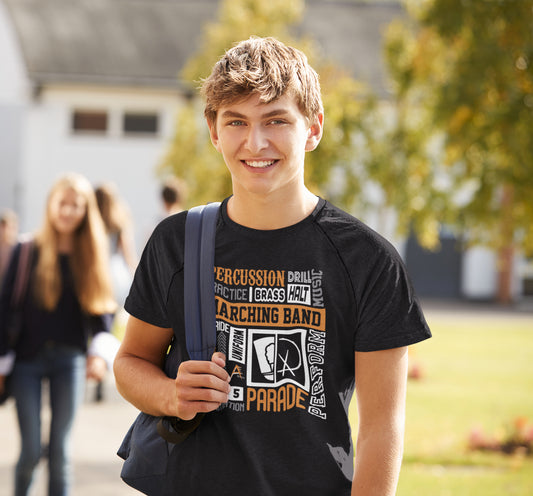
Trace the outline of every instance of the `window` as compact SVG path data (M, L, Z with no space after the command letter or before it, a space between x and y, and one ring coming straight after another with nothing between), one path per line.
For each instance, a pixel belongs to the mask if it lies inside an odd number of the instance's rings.
M108 127L108 116L106 111L90 111L74 110L72 118L72 130L77 133L78 132L82 133L86 132L95 133L99 133L106 134Z
M123 130L124 134L149 134L154 135L158 133L158 114L142 113L135 113L125 112L123 119Z

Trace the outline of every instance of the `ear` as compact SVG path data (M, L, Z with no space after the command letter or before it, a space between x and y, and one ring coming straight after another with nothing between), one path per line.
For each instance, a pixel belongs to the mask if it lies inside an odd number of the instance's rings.
M324 113L318 114L314 123L312 123L308 129L308 137L306 143L305 151L313 151L318 145L322 137L323 131Z
M221 153L221 152L219 144L218 134L216 128L216 122L212 122L211 120L207 120L207 124L209 129L210 138L213 145L217 151Z

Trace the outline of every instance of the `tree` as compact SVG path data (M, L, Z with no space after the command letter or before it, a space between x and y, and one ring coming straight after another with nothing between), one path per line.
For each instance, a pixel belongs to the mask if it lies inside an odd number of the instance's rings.
M397 22L389 27L386 44L387 59L393 83L397 115L395 135L405 158L419 162L425 173L418 182L424 188L420 212L456 228L458 232L465 233L470 242L489 246L499 251L499 301L510 302L510 271L513 250L519 249L528 254L533 254L533 132L533 0L413 0L405 3L412 20L405 22ZM405 161L399 170L406 173L410 165Z

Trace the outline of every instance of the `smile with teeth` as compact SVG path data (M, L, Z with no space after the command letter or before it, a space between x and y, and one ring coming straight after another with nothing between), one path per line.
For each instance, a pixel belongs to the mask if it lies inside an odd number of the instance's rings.
M251 167L256 168L266 168L272 165L277 161L273 160L258 160L254 161L250 160L244 160L245 164Z

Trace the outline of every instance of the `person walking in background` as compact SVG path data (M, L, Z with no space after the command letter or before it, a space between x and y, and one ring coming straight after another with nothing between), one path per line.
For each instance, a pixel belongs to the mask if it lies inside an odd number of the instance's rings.
M176 177L169 177L164 182L161 188L161 198L164 210L166 215L170 215L178 213L183 210L185 199L185 188L181 180Z
M134 241L132 223L128 208L119 196L114 185L108 183L97 186L95 192L98 207L109 239L111 276L116 300L119 306L122 307L126 298L137 263L137 258Z
M129 290L137 263L137 258L134 241L132 220L127 206L120 197L114 183L105 183L95 187L95 194L99 211L101 215L109 241L110 261L109 267L114 295L117 305L117 311L114 316L113 325L113 330L119 337L124 333L120 330L125 326L125 320L124 303ZM98 402L104 399L104 378L96 382L94 400Z
M86 178L78 174L68 174L59 179L52 187L48 197L43 225L34 238L28 288L23 303L23 316L20 327L20 336L13 348L15 359L11 375L11 390L15 401L21 438L21 451L15 471L15 496L25 496L29 494L36 467L42 455L41 432L42 382L48 379L51 414L48 454L49 496L68 496L71 479L71 470L69 442L76 411L84 396L86 377L101 379L108 365L102 356L97 356L91 348L98 349L97 342L107 340L115 307L109 274L106 235L92 186ZM0 358L9 355L6 332L8 320L11 316L10 297L15 283L17 267L21 249L19 245L15 250L6 274L0 298ZM5 378L10 369L7 365L0 373L0 390L4 390Z
M18 217L15 212L9 209L4 209L0 215L0 288L12 253L13 249L17 242L18 230Z

